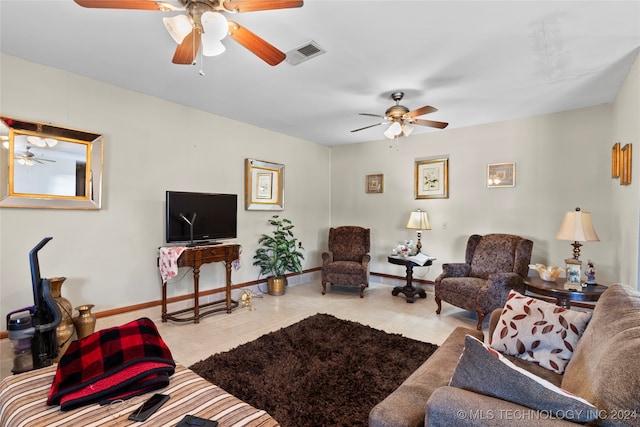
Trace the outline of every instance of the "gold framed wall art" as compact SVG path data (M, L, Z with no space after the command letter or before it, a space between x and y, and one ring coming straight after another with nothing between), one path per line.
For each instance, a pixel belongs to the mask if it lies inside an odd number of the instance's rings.
M284 165L275 163L252 159L245 159L245 210L284 210Z
M415 199L449 198L448 165L448 158L441 159L419 160L415 161Z
M383 193L384 185L384 174L373 174L366 176L366 193Z
M612 146L611 161L611 174L612 178L620 178L620 143L618 142Z
M620 151L620 185L631 185L632 167L632 144L628 143Z

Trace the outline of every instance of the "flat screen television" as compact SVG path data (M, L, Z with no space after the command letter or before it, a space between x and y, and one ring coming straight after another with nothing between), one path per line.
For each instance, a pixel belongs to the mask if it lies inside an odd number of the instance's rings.
M167 243L180 242L187 242L191 245L198 244L216 243L216 241L237 238L237 194L204 193L176 191L166 191L166 231L165 235Z

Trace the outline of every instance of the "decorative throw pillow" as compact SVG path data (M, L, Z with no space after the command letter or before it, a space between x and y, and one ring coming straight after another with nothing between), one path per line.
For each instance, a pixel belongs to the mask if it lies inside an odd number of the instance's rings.
M560 374L564 372L565 367L571 358L574 350L591 317L591 313L569 310L541 300L525 296L512 290L509 295L506 303L490 341L491 347L501 352L537 363Z
M564 390L541 378L515 365L509 360L474 337L467 335L465 339L465 348L459 360L449 385L518 404L536 410L543 411L543 414L578 422L587 422L597 418L599 411L587 401Z

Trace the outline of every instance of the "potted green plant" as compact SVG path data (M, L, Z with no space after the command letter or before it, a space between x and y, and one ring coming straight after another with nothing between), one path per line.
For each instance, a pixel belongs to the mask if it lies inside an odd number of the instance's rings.
M285 291L287 272L302 272L301 260L305 257L299 250L304 250L301 244L299 244L292 230L294 226L290 220L285 218L279 219L279 215L274 215L268 221L271 226L276 227L271 234L262 234L258 241L260 246L257 250L253 258L253 265L260 267L260 276L264 275L268 277L268 289L270 295L282 295Z

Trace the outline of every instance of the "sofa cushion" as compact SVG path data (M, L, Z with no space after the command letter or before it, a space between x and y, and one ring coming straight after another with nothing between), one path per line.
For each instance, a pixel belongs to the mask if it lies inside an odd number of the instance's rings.
M591 317L591 313L569 310L541 300L525 296L515 291L511 290L499 320L490 341L491 347L501 352L519 357L539 364L558 373L562 374L573 353L584 330Z
M472 336L466 336L464 350L459 360L449 385L522 405L540 411L544 411L554 417L569 419L576 422L585 422L593 420L599 415L597 409L587 401L569 393L541 378L535 376L527 371L516 366L500 354Z
M622 285L618 284L609 287L600 298L594 309L592 319L581 339L572 359L567 366L562 383L563 388L592 402L602 411L603 416L600 425L615 425L640 426L640 297L631 295Z

